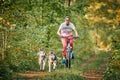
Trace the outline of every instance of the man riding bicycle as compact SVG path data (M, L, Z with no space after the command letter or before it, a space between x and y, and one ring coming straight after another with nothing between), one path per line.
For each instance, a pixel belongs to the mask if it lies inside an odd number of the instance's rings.
M68 16L66 17L65 18L65 22L62 23L59 28L57 32L57 34L61 37L61 41L63 46L62 51L63 60L65 60L66 56L66 52L67 42L69 38L70 40L70 46L72 51L73 47L73 38L72 31L74 31L77 38L78 37L79 37L78 33L74 25L72 25L74 24L70 22L70 18ZM63 37L65 38L62 38Z

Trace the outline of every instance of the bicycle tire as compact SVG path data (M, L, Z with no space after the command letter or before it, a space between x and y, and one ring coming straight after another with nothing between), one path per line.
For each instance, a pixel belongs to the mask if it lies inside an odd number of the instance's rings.
M67 68L71 68L71 63L70 52L68 52L67 55L66 62L66 66Z

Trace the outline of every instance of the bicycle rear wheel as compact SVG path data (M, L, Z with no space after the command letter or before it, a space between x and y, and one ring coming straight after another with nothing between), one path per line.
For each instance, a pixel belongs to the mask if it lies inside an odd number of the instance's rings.
M71 52L67 53L66 62L66 66L67 68L71 68L71 62L70 53Z
M68 58L66 61L66 66L67 68L71 68L71 62Z

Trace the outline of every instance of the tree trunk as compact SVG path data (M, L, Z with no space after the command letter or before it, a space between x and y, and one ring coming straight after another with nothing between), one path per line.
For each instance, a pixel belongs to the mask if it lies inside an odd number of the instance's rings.
M70 4L70 0L67 0L67 5L69 8Z
M4 59L4 55L5 47L5 35L3 31L2 33L2 42L3 40L2 47L2 59Z

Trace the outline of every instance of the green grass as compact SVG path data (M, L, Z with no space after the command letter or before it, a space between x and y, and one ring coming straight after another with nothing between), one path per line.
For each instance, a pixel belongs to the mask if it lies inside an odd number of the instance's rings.
M102 65L106 65L107 59L108 61L109 53L99 53L97 56L93 57L93 60L89 62L88 63L85 67L82 68L83 71L88 71L86 70L93 69L98 70ZM89 59L88 58L88 60L89 60Z
M81 78L82 73L79 71L75 69L70 68L72 69L63 68L65 69L59 69L54 72L51 72L53 73L48 76L46 76L45 80L83 80L82 76Z

